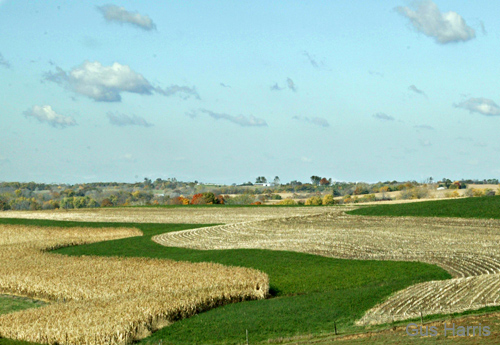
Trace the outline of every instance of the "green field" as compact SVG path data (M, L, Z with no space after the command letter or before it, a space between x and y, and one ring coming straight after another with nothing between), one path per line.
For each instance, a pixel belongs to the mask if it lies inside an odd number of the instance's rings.
M422 281L451 278L449 274L439 267L422 263L404 262L340 260L302 253L261 250L235 250L205 251L164 247L151 241L151 236L166 232L198 227L206 225L172 224L95 223L8 219L1 219L0 224L28 224L41 226L136 227L143 231L144 236L58 249L57 253L69 255L91 255L162 258L195 262L209 261L230 265L255 268L267 273L270 277L272 298L227 305L178 322L155 333L143 343L162 340L164 344L227 343L241 343L245 338L245 330L249 330L251 341L264 341L271 338L287 337L302 334L316 334L333 331L335 321L340 332L354 332L353 321L378 302L393 292ZM0 340L0 344L7 344L4 340ZM8 344L19 344L10 340Z
M500 196L484 196L486 197L467 198L430 201L400 204L380 205L369 207L365 207L348 212L346 213L354 215L377 216L391 216L395 217L404 216L429 217L452 217L473 218L500 219Z

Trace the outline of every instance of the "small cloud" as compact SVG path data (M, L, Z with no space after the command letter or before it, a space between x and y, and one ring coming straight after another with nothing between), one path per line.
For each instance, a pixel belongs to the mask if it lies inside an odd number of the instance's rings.
M326 119L325 118L317 117L313 117L313 118L298 116L294 116L292 119L296 120L313 124L318 126L325 127L329 127L330 125Z
M236 116L226 114L222 113L217 113L204 109L200 109L200 111L207 114L211 117L217 120L222 119L232 122L243 127L267 127L268 125L264 119L257 118L251 115L247 117L242 115Z
M1 53L0 54L0 66L2 66L9 69L11 68L11 64L5 59Z
M295 92L297 91L297 90L296 86L294 82L291 78L287 78L287 85L289 89Z
M381 112L375 114L373 114L373 117L379 120L388 121L393 121L395 120L394 117L391 116Z
M220 85L222 87L226 88L230 88L232 87L221 82Z
M270 90L275 91L280 91L284 89L284 88L279 87L278 83L276 83L270 87Z
M181 98L186 99L192 96L197 99L201 99L195 87L191 87L175 85L172 85L168 87L164 89L163 89L159 87L153 88L156 92L165 96L171 96L179 93L181 94Z
M149 123L143 118L137 115L129 116L125 114L122 114L109 112L108 111L107 116L111 124L117 126L136 126L151 127L154 125L150 123Z
M318 61L315 56L310 55L307 51L303 51L303 55L306 56L306 57L311 65L317 69L324 69L325 66L323 61Z
M432 126L428 125L415 125L414 128L417 129L430 130L434 130L434 128Z
M56 72L47 72L44 77L44 80L51 81L71 91L88 97L96 101L107 102L117 102L121 101L121 93L126 92L144 95L150 95L154 92L167 96L182 93L187 97L192 96L199 98L199 96L195 89L184 86L173 85L164 89L154 86L140 74L134 71L128 66L116 62L109 66L104 66L98 61L93 62L85 61L79 66L68 72L56 66Z
M419 140L419 144L424 147L428 147L432 146L432 143L430 141L426 140Z
M129 24L148 31L156 29L156 26L150 17L146 15L142 15L137 12L132 12L128 11L123 7L118 6L109 4L110 5L97 6L97 8L103 15L105 19L109 22L116 22L120 24Z
M416 3L417 8L414 10L407 7L398 6L395 10L402 15L409 19L415 29L427 36L435 39L437 43L443 44L461 41L467 41L476 37L474 29L467 25L464 19L457 13L452 11L444 13L441 13L437 5L431 1L421 1Z
M483 98L469 98L469 99L460 103L454 105L455 107L462 108L467 110L471 113L477 113L488 116L496 116L500 115L500 107L493 101L489 99Z
M419 89L414 85L410 85L407 89L417 94L427 97L427 96L424 91L423 91Z
M30 109L26 110L23 114L27 117L32 117L36 119L42 123L46 123L53 127L57 127L64 128L77 125L75 120L71 117L58 114L53 110L51 106L47 105L40 106L36 105Z
M302 158L301 156L301 161L307 163L311 163L313 160L311 158L303 156Z

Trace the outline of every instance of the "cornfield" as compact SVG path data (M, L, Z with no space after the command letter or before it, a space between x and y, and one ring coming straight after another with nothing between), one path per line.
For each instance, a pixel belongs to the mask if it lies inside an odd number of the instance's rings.
M0 316L0 337L51 344L127 344L175 321L222 304L243 300L265 298L269 289L268 275L255 270L210 263L191 263L157 259L136 258L72 257L48 253L47 250L58 247L142 235L138 229L74 228L44 228L24 226L0 226L0 292L47 300L52 303L44 307L16 312Z
M254 248L276 250L289 250L339 258L370 260L420 261L438 265L448 271L455 279L427 282L412 286L395 294L386 301L367 312L357 324L382 323L416 317L422 312L426 314L458 312L490 306L500 306L500 221L451 218L406 218L349 216L339 210L317 215L301 216L231 224L162 234L154 237L154 241L167 246L186 247L196 249L219 249Z

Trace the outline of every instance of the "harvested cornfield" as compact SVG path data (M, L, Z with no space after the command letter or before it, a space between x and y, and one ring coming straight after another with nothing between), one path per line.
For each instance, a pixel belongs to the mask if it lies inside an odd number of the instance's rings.
M146 223L179 223L202 224L224 224L248 221L255 221L273 218L324 213L330 209L329 207L189 207L164 208L136 208L132 207L122 208L115 207L111 208L102 208L59 210L33 211L8 211L0 212L0 218L14 218L37 219L91 222L123 222Z
M24 226L0 226L0 292L42 299L53 302L47 306L8 314L0 316L0 337L51 344L125 344L148 335L153 331L170 323L218 305L241 300L264 298L268 294L269 284L267 275L255 270L209 263L192 263L155 259L138 258L70 257L48 253L47 250L58 247L142 235L138 229L94 228L43 228Z
M440 265L456 278L445 281L422 283L399 292L382 304L368 312L359 323L378 323L414 317L422 311L427 314L446 312L460 312L465 310L500 304L500 221L451 218L401 218L349 216L338 210L319 215L292 217L211 227L164 234L154 237L155 241L163 245L199 249L255 248L277 250L288 250L346 259L420 261Z

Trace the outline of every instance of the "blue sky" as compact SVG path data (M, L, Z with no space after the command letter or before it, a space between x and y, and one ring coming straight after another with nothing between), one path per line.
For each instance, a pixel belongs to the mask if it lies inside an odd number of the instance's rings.
M225 183L253 181L256 176L280 177L282 181L308 180L312 174L350 181L421 180L428 178L487 178L500 176L499 94L497 77L500 33L500 3L481 1L353 1L230 1L134 2L0 0L0 181L27 181L48 182L137 181L147 177Z

